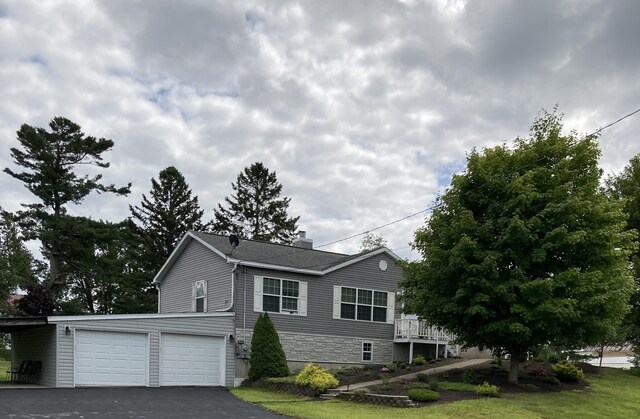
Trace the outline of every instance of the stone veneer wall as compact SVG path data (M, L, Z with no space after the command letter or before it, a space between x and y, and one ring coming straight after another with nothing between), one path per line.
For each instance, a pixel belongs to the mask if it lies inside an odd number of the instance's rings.
M301 362L307 362L337 364L387 364L392 362L393 354L393 344L392 340L371 339L367 338L324 335L304 334L285 332L278 332L287 359L290 363ZM371 362L362 362L362 342L371 342L373 349L373 358ZM246 330L246 344L250 347L252 331ZM243 329L236 329L236 339L243 339Z

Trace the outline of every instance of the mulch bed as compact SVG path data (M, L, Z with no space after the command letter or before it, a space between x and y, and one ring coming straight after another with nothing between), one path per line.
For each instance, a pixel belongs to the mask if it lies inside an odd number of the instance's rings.
M482 365L471 367L477 374L477 381L473 384L480 384L486 381L490 384L500 386L500 394L519 393L552 393L561 391L585 389L589 384L585 381L574 383L560 383L556 385L545 383L542 377L528 375L527 371L544 368L549 375L553 375L550 364L533 362L522 368L518 384L513 384L508 381L508 371L509 365L508 361L503 361L503 367ZM417 382L416 380L402 380L397 382L390 382L386 384L368 387L370 392L378 394L399 395L407 395L408 387ZM472 392L451 391L439 390L440 398L437 402L427 403L416 403L420 406L449 403L461 400L476 399L482 397ZM463 372L460 368L436 375L438 381L463 382ZM577 365L584 370L586 375L598 373L598 368L585 363Z
M460 361L456 358L441 358L437 360L429 361L422 365L407 364L403 366L397 366L395 371L383 371L389 366L381 365L372 365L348 367L330 371L339 379L340 386L357 383L377 380L381 379L383 374L390 378L420 372Z

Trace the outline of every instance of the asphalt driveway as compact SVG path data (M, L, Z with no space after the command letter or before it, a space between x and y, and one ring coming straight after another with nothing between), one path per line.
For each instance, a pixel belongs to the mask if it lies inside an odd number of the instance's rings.
M166 387L162 388L86 388L64 389L0 389L0 418L10 418L14 419L33 418L41 419L76 418L90 419L95 418L143 418L152 419L175 418L193 419L198 418L258 418L263 419L284 418L255 405L240 401L224 388L195 387Z

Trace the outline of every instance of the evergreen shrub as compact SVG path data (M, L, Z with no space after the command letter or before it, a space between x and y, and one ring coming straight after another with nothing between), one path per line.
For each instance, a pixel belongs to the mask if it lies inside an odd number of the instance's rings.
M330 373L325 369L309 362L305 367L296 377L295 381L298 385L310 387L318 391L323 392L328 389L337 387L339 384L338 380Z
M559 380L563 382L576 382L580 381L584 379L584 374L582 370L574 365L568 362L564 361L559 363L552 366L553 371L555 372Z
M265 378L285 377L289 375L289 371L285 355L280 342L278 335L272 322L267 313L263 313L259 317L255 324L251 341L250 367L248 375L250 380L254 381Z
M423 402L431 402L439 400L439 393L437 392L421 388L413 388L408 391L408 396L411 400Z

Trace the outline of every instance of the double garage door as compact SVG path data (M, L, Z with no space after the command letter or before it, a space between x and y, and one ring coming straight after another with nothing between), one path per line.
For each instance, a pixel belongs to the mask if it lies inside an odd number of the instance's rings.
M149 386L150 349L148 333L133 333L85 330L75 330L75 386ZM160 337L159 384L163 386L204 385L208 386L223 385L224 355L224 339L217 337L161 333Z

